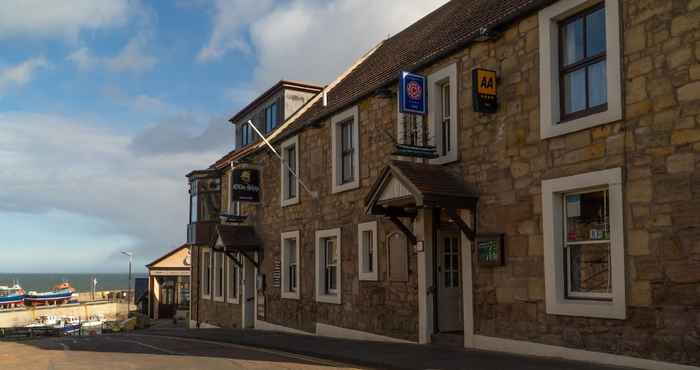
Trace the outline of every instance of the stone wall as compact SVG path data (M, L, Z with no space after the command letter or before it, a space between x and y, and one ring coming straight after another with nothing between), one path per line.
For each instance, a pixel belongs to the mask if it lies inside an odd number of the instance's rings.
M240 328L242 323L242 305L223 302L215 302L213 298L205 299L201 297L200 284L201 275L200 268L201 264L200 256L198 247L193 247L192 252L191 305L191 311L190 316L193 321L212 325L223 328Z
M497 41L476 44L424 70L424 74L457 62L459 102L459 161L448 166L480 189L478 232L506 234L506 265L487 269L474 265L475 330L477 334L696 365L700 362L700 164L700 1L622 0L624 120L545 140L539 138L539 67L537 15L528 16L507 29ZM331 195L330 123L300 133L300 176L321 197L316 201L301 189L301 204L280 208L279 161L265 150L249 159L264 168L263 205L243 207L265 244L263 268L267 275L266 321L311 332L318 322L416 341L417 335L416 254L411 254L409 283L388 283L383 235L393 226L380 222L379 249L380 282L362 282L357 280L357 224L373 219L364 215L364 198L390 157L393 145L385 132L396 132L396 99L368 98L359 103L361 189ZM545 306L541 184L543 180L617 167L623 168L624 217L627 288L627 320L618 320L548 315ZM342 227L342 305L314 302L314 231ZM273 262L279 255L280 233L295 230L301 231L301 300L280 299L280 289L271 285ZM474 114L471 104L471 70L478 66L498 71L500 109L495 115Z

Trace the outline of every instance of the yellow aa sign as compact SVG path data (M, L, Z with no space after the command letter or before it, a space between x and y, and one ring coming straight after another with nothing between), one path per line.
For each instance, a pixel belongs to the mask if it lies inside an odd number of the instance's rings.
M477 91L479 94L492 95L497 95L496 88L496 75L495 71L492 71L480 69L481 70L477 70Z

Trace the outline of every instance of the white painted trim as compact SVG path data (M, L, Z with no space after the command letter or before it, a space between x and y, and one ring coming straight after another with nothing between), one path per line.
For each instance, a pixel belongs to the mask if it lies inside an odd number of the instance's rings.
M428 102L429 106L427 118L428 118L429 136L431 135L435 138L433 143L437 148L439 154L442 147L441 138L437 131L438 115L441 110L437 108L443 103L440 100L441 94L436 93L443 82L449 80L450 88L450 119L451 138L450 136L452 150L444 156L429 160L433 164L444 164L456 161L458 160L459 115L458 100L458 83L457 64L453 63L431 74L427 77L428 91Z
M287 176L291 175L287 169L286 165L280 161L281 176L280 187L280 193L281 207L286 207L300 203L299 175L300 175L299 153L300 149L298 142L298 136L295 136L282 143L280 148L281 155L284 161L288 161L285 156L286 154L286 148L293 146L295 147L295 159L297 176L295 177L296 187L296 197L285 199L287 192Z
M315 291L316 301L322 303L341 304L342 288L342 264L341 229L339 228L333 229L316 231L315 238L315 278L316 282ZM321 263L320 259L321 255L321 247L320 240L324 238L330 238L335 237L337 241L338 255L338 263L336 271L337 291L336 295L321 294L323 274L321 270Z
M380 335L372 333L339 327L321 323L316 323L316 335L326 337L355 340L370 341L382 342L399 343L405 343L416 344L416 342Z
M463 232L460 232L461 240L461 255L462 259L461 264L462 287L463 287L462 295L464 342L464 346L468 348L473 346L474 328L473 288L472 257L471 252L473 248L471 241L467 238ZM470 215L468 210L461 210L460 214L463 220L469 225L473 224L473 219Z
M294 334L305 335L315 335L311 333L292 328L275 324L270 323L266 321L260 320L256 320L255 329L258 330L278 332Z
M377 222L375 221L358 224L357 242L358 248L358 278L362 281L378 281L378 258L377 256L379 248L378 249ZM364 241L363 234L366 230L372 232L372 243L374 250L372 258L372 265L375 271L364 273L364 267L367 263L363 242Z
M220 327L215 325L209 324L205 322L201 322L199 328L202 329L220 329Z
M240 291L241 287L240 274L240 270L230 257L224 256L225 266L226 282L225 287L226 302L232 304L240 304ZM239 275L236 281L238 286L236 290L236 296L232 297L228 296L230 291L229 286L231 282L231 268Z
M420 208L418 214L414 221L414 228L416 237L418 241L424 241L424 246L423 251L417 253L417 271L418 287L419 343L424 344L430 343L434 328L433 312L434 308L432 295L428 293L428 287L433 286L433 252L434 248L433 231L433 218L432 209L428 208Z
M542 181L542 202L543 224L546 310L548 314L620 319L626 319L626 288L623 211L622 176L622 168L615 168L606 170ZM565 294L563 263L563 240L562 193L598 186L608 186L609 192L611 264L612 272L612 301L576 300L566 299Z
M213 285L212 283L213 291L212 293L214 302L225 302L225 283L225 279L226 271L224 255L223 253L214 251L212 254L214 263L213 264L214 269L213 274ZM222 272L221 281L223 286L220 287L222 294L218 296L219 284L219 279L217 279L218 270L216 265L217 257L221 259L221 264Z
M300 299L300 269L301 265L300 254L300 231L294 231L281 233L280 245L281 263L282 272L281 275L281 298L286 299ZM285 249L286 245L285 241L290 239L295 240L296 246L296 259L297 263L296 276L296 280L297 284L296 291L292 292L287 290L288 283L287 281L288 277L287 274L288 270L287 265L288 261L287 261Z
M560 358L577 361L582 361L600 364L652 370L698 370L698 367L651 360L627 356L562 347L531 342L484 336L482 335L474 335L474 348L491 351L514 353L523 355Z
M540 137L544 139L582 130L622 119L622 86L621 56L622 50L620 36L621 22L619 0L605 0L606 28L606 62L608 110L569 121L560 124L559 61L559 31L557 22L594 5L601 3L601 0L561 0L543 9L539 12L540 98Z
M331 192L338 193L359 188L359 179L360 175L359 170L360 165L359 160L360 147L359 136L359 110L357 105L332 117L330 126L331 130L332 177ZM342 185L338 184L338 168L339 164L338 141L340 138L338 124L352 117L354 121L353 125L354 155L353 181Z
M208 285L209 283L209 294L205 294L204 289L204 284L205 278L204 278L206 267L204 264L206 259L202 258L200 264L200 290L201 298L207 300L211 300L212 292L212 278L211 274L212 270L212 254L210 248L204 246L201 250L200 256L204 256L205 253L208 253L209 257L208 260L208 264L210 273L209 280Z

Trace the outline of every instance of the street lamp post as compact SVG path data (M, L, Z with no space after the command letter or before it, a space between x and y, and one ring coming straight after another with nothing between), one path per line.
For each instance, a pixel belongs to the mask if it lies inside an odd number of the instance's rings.
M132 297L131 289L132 283L131 285L132 276L133 252L123 251L121 253L129 257L129 267L128 280L127 301L127 319L129 314Z

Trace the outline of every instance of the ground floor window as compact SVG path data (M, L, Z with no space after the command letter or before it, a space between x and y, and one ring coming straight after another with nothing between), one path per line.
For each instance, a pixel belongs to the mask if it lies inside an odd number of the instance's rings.
M377 221L363 223L358 225L358 263L359 279L374 281L378 280L377 251Z
M203 248L201 254L202 257L200 265L201 267L201 292L202 298L207 299L211 299L211 256L209 248Z
M282 298L295 299L299 299L299 257L300 253L299 248L299 231L295 231L291 232L282 233L281 240L281 250L282 280L281 282L282 290L281 294Z
M213 256L214 258L214 300L220 301L224 301L224 267L223 260L224 254L220 252L214 252Z
M341 246L341 232L339 228L330 230L318 231L316 235L316 295L317 301L322 302L340 304L341 300Z
M547 312L553 314L624 319L626 303L622 190L622 170L617 168L561 178L546 180L542 182L546 302Z
M226 298L228 303L239 304L240 280L240 273L238 264L236 259L226 256L226 287L227 291Z

